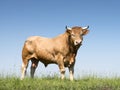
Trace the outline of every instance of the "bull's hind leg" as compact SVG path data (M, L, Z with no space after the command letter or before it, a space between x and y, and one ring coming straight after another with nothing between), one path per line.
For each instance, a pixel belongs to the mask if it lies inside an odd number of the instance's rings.
M23 80L26 74L26 72L28 64L28 60L23 60L21 71L22 75L21 76L21 80Z
M39 60L35 59L31 59L32 64L31 65L31 69L30 73L32 78L34 77L34 74L36 69L38 65Z

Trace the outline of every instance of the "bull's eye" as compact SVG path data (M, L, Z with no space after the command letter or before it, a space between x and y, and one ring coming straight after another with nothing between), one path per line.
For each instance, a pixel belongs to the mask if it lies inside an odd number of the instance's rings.
M71 35L74 39L75 35L75 34L71 34Z
M80 38L81 37L84 35L80 34Z

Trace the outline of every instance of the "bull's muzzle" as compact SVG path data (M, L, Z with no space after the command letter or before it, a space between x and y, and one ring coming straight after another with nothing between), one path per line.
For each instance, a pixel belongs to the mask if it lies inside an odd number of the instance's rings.
M81 44L82 40L75 40L74 43L75 46Z

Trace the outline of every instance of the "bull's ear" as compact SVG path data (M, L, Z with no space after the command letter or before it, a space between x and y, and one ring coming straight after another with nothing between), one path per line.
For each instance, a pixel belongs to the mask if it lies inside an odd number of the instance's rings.
M85 35L89 33L89 29L88 31L89 26L85 26L87 27L82 27L82 35Z
M68 30L67 28L66 32L69 34L71 34L72 30Z
M66 26L65 29L66 27L66 32L70 34L71 34L72 30L72 28Z
M83 36L89 33L89 30L85 29L84 30L83 28L82 33Z

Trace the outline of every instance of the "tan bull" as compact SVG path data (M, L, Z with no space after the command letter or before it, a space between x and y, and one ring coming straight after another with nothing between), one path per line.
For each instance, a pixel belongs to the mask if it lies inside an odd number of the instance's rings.
M25 41L22 52L22 72L21 79L23 79L26 73L27 68L29 60L31 60L32 64L31 65L31 72L30 70L31 77L34 77L35 69L37 68L38 64L39 61L43 63L45 66L45 67L49 64L57 64L59 67L61 74L61 78L64 79L65 69L65 67L68 67L69 69L70 76L70 80L73 80L74 69L75 59L77 52L82 43L83 39L83 36L87 34L89 32L88 27L89 29L89 26L85 27L80 27L76 26L71 28L66 27L66 31L65 33L58 36L54 38L47 38L38 36L34 36L30 37Z

